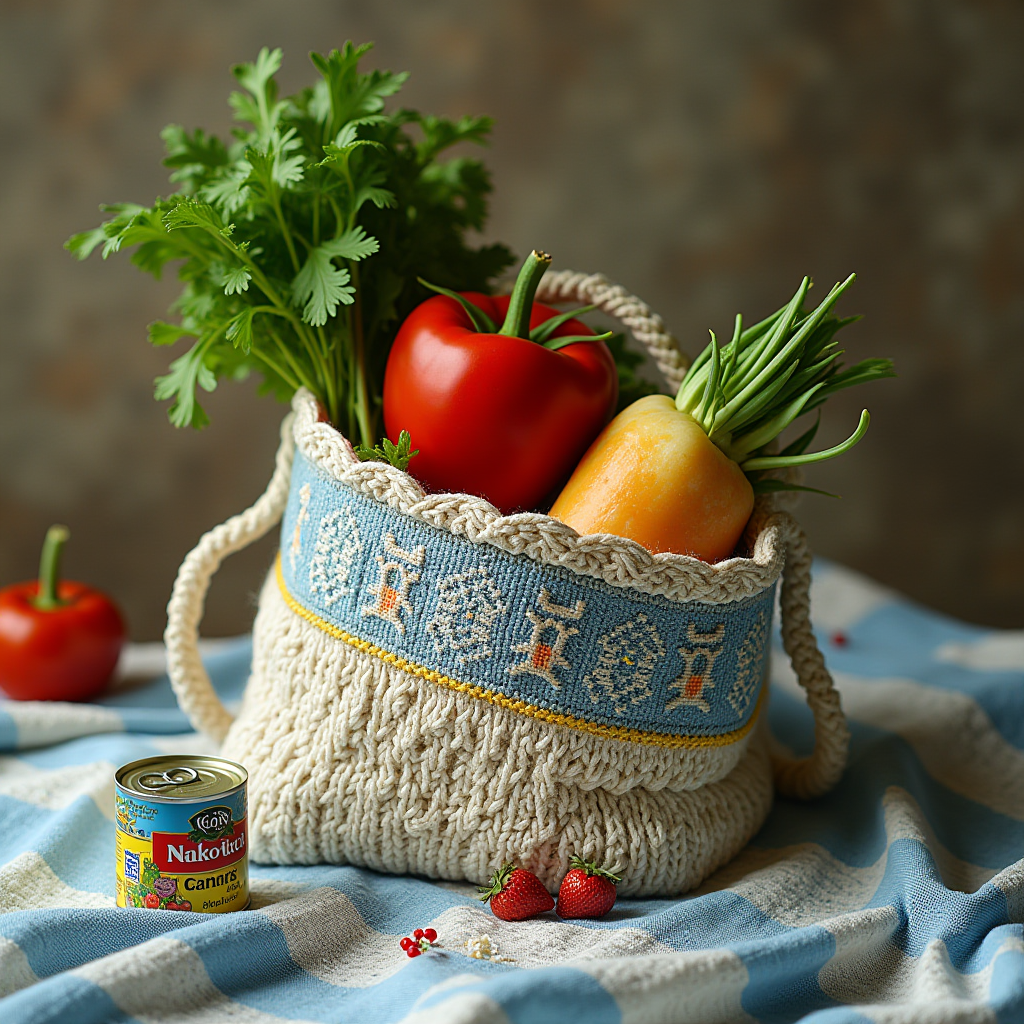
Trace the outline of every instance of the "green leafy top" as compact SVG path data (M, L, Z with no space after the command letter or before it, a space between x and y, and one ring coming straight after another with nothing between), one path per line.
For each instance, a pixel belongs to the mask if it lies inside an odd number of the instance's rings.
M477 886L480 902L488 902L492 897L500 894L511 879L512 874L517 870L516 865L511 862L506 862L492 874L487 885Z
M597 877L605 879L617 885L621 880L621 876L614 871L601 867L594 861L587 860L577 855L573 855L570 860L570 869L583 871L589 877Z
M190 337L193 344L156 383L156 398L173 400L169 415L174 425L202 427L209 421L196 399L196 388L212 391L220 377L242 378L255 368L264 376L265 388L285 400L302 384L320 400L334 425L371 447L375 438L384 366L397 324L428 293L416 279L421 276L453 289L485 291L512 258L501 244L471 249L464 236L484 226L491 180L481 162L464 157L437 158L457 143L484 143L492 125L488 117L466 117L453 121L403 109L385 113L385 101L399 91L407 75L383 71L359 72L358 63L371 46L348 44L326 55L310 54L321 79L292 97L278 98L276 79L282 51L262 49L255 61L232 69L240 87L228 100L239 123L231 142L172 124L162 134L176 192L148 207L124 203L101 208L113 216L98 228L73 236L65 246L82 260L99 247L104 258L124 247L135 247L131 261L158 278L167 262L176 261L184 288L175 305L180 321L152 323L148 336L154 345L171 345Z
M407 430L401 430L397 444L384 436L380 445L370 446L362 444L355 446L354 450L356 455L363 461L378 461L387 463L403 471L407 470L410 460L419 454L419 449L411 449L411 436Z
M837 360L844 353L833 338L837 331L860 318L837 318L830 311L856 277L852 275L834 287L816 309L807 313L802 307L811 282L806 276L789 303L764 320L744 330L741 316L737 315L732 340L720 347L712 331L710 343L692 363L676 397L676 407L694 417L712 441L754 479L756 490L806 489L781 481L761 478L762 472L825 460L847 451L863 437L871 418L865 409L855 432L841 444L819 452L806 452L816 432L817 423L777 455L765 450L796 418L821 406L833 393L855 385L895 375L891 359L866 359L845 370Z

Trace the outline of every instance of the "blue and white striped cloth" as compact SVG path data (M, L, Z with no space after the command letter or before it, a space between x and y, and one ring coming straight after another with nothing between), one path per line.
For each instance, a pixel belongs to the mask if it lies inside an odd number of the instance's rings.
M852 723L851 766L836 792L808 804L780 800L754 843L696 893L679 900L622 900L603 921L568 923L549 915L523 923L502 923L474 898L473 886L385 876L349 867L253 867L253 911L223 916L115 909L112 773L120 763L156 753L209 750L174 705L166 679L121 688L98 705L0 704L0 1020L1 1024L115 1022L413 1022L417 1024L789 1021L964 1022L1024 1019L1024 633L996 633L941 618L834 566L818 565L813 597L813 616ZM775 653L770 718L777 736L797 753L809 749L812 721L782 657ZM217 646L206 659L223 698L237 702L249 666L247 639ZM399 949L399 938L429 924L437 930L442 948L412 960ZM465 943L486 934L502 959L472 959ZM146 649L134 649L128 661L146 661ZM847 643L829 642L841 630Z

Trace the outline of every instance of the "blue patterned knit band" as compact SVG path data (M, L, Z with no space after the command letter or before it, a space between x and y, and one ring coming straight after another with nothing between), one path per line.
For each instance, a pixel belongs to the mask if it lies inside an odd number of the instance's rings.
M546 720L616 738L671 745L690 737L700 745L729 743L745 734L757 707L766 663L775 585L748 599L726 603L678 602L620 588L478 543L402 514L337 482L296 452L289 502L283 521L280 578L287 601L299 614L349 643L427 678Z

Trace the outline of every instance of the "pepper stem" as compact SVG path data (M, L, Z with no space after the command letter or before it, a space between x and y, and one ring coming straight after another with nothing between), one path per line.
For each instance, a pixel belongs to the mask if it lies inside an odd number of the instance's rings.
M53 610L63 605L58 595L59 575L60 564L63 548L70 536L70 530L64 525L53 525L48 530L43 544L40 562L38 591L34 601L35 606L41 610Z
M541 279L552 262L552 257L544 252L534 250L526 259L518 275L510 300L505 320L498 333L502 335L519 337L525 340L530 340L530 322L534 298Z

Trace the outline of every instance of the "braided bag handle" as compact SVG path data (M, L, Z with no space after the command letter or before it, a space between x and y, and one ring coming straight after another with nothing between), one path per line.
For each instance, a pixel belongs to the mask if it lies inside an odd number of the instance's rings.
M287 503L294 446L292 414L283 421L275 471L266 491L251 508L209 531L183 561L172 591L164 637L167 650L168 673L179 704L196 728L222 742L234 718L216 694L198 652L199 628L211 579L225 558L261 538L279 522ZM779 527L787 549L781 594L782 640L815 718L815 747L809 758L793 759L780 749L773 750L776 783L781 793L807 799L828 791L837 782L845 767L850 736L838 695L812 631L809 617L810 553L803 530L790 514L776 511L769 519ZM602 275L563 271L546 273L537 292L538 301L588 303L620 320L646 348L674 392L681 383L689 363L661 320L646 304Z
M280 445L276 456L275 469L267 489L251 507L207 532L185 558L179 569L167 608L168 620L164 635L167 657L167 670L178 704L195 727L221 743L234 719L215 692L198 650L199 628L211 579L226 557L241 550L262 537L278 524L287 504L294 451L293 426L294 414L288 414L282 423Z
M638 298L600 274L585 274L569 270L556 272L547 272L542 279L536 297L541 302L578 302L594 306L618 319L629 328L634 337L647 348L673 393L679 389L690 362L683 354L676 339L667 331L661 318Z
M781 525L786 547L786 556L780 596L782 642L815 720L815 744L811 756L801 759L794 759L773 742L772 757L777 790L784 795L807 799L822 795L832 789L842 776L847 760L850 738L849 727L841 706L840 697L815 638L810 621L810 589L812 556L805 533L795 518L787 512L778 512L771 517Z

